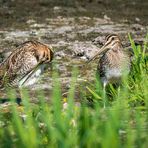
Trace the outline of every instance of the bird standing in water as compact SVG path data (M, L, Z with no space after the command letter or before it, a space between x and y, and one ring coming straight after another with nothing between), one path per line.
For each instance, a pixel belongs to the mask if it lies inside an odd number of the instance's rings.
M18 87L30 85L33 83L34 83L35 79L43 72L45 65L51 61L53 57L53 53L52 49L45 45L39 42L35 41L29 41L22 44L13 51L5 61L0 64L0 88L9 87Z
M106 37L105 42L101 49L98 52L90 61L94 59L99 56L100 56L100 59L98 65L97 70L100 76L101 81L103 85L104 92L105 92L105 88L107 84L118 84L120 83L123 76L128 74L130 70L131 63L129 54L123 49L121 41L117 34L112 34L107 36Z

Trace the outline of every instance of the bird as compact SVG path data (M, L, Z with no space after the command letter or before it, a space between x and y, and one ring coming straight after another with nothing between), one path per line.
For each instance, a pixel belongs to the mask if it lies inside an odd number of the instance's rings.
M32 85L35 81L44 71L45 66L52 61L54 53L53 52L52 47L48 47L48 46L40 42L36 41L26 41L17 47L0 65L0 87L1 89L6 87L15 88L20 88L20 87Z
M103 89L105 93L105 89L108 84L120 84L124 75L128 75L130 71L131 65L131 58L129 52L128 52L123 48L122 43L119 36L116 34L110 34L106 36L104 44L100 49L95 55L95 56L90 59L89 62L93 60L98 57L99 57L99 60L97 68L97 74L99 74L100 79L103 86Z

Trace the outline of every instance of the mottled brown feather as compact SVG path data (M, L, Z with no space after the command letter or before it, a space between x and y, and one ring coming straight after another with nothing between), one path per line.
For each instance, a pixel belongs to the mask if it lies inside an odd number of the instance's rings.
M9 56L0 66L0 80L1 80L0 84L3 85L10 84L15 83L17 84L20 79L30 72L36 67L40 64L49 62L51 61L53 57L53 53L52 49L45 45L39 42L35 41L29 41L22 44L13 51Z
M113 34L114 35L108 35L106 38L106 43L104 43L108 46L109 50L103 54L99 61L97 69L99 74L103 84L106 80L106 83L111 83L111 79L110 81L107 77L108 70L109 71L111 72L112 69L116 69L118 73L119 72L122 71L125 66L129 71L130 65L130 58L128 54L123 48L119 38L117 35ZM115 75L113 79L116 79L116 77ZM118 77L117 80L118 82Z

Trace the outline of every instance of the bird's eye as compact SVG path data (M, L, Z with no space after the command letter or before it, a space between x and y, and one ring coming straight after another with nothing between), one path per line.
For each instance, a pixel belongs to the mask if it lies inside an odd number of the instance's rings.
M112 37L112 42L114 39L114 37Z

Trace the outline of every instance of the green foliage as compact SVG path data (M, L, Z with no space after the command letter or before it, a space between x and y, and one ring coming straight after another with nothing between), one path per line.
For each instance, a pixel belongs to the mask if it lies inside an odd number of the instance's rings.
M87 83L85 94L82 88L78 90L83 92L80 96L81 98L79 106L74 100L75 92L78 73L77 69L73 69L73 74L71 80L71 85L67 98L62 98L61 88L58 73L53 71L53 91L50 105L44 99L44 94L41 90L38 94L39 103L37 105L29 103L29 96L27 91L23 89L21 93L23 97L23 106L17 106L12 99L11 104L7 110L1 107L0 122L0 146L3 147L71 147L100 147L104 148L111 147L146 147L148 143L147 133L148 127L148 94L147 90L148 86L147 73L147 58L146 51L147 47L145 42L143 47L135 45L133 41L129 36L133 48L135 57L133 58L131 74L128 78L124 78L122 86L116 90L113 86L109 86L109 91L106 97L108 101L106 108L103 108L103 93L101 85L97 76L96 79L96 83L91 84ZM86 99L89 93L93 103L93 107L89 106ZM15 98L14 93L10 92L10 98Z

